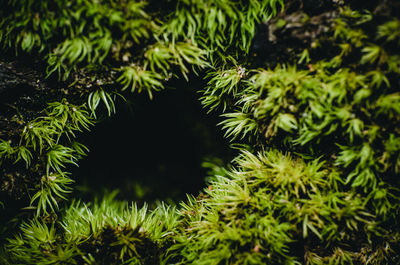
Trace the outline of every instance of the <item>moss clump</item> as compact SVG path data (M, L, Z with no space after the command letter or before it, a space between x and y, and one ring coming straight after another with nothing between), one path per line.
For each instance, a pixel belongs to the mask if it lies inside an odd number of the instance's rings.
M397 228L388 223L383 223L373 210L366 207L368 199L348 188L341 178L342 172L335 170L317 159L309 162L274 151L263 151L255 154L245 151L235 159L236 167L219 175L211 177L210 185L199 198L193 198L183 205L180 219L179 232L175 239L177 243L171 247L172 252L180 258L180 264L364 264L368 259L375 264L400 259L397 255L399 232ZM395 204L399 201L397 197L391 199Z
M14 239L9 239L6 249L9 254L8 261L11 265L16 263L31 264L150 264L159 264L162 254L160 249L166 246L166 237L174 231L177 218L175 209L161 204L157 209L150 211L146 205L140 209L135 205L129 206L127 202L121 202L114 199L116 193L111 193L102 200L91 204L84 204L80 202L75 202L61 215L59 220L43 219L34 219L22 224L21 229L22 233Z

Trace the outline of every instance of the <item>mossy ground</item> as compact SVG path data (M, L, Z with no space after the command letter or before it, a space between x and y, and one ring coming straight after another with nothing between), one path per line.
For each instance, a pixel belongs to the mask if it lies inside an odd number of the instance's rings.
M359 1L249 1L165 1L161 3L128 1L68 1L28 1L8 1L6 6L16 11L11 15L1 10L0 33L2 49L11 55L0 67L4 82L0 84L0 93L4 95L0 149L2 172L2 203L12 222L2 226L3 231L11 232L14 226L20 233L8 236L0 257L4 264L247 264L399 264L400 234L398 218L400 214L399 174L400 170L399 92L400 68L400 9L397 1L372 1L365 5ZM193 136L206 135L197 147L191 137L183 150L175 143L186 141L171 129L172 116L183 118L176 126L182 133L182 123L194 113L189 113L190 100L197 101L209 112L219 116L219 125L238 153L230 165L208 161L203 164L208 170L207 187L175 206L158 203L148 207L117 200L115 192L87 204L73 198L70 193L74 187L69 168L79 163L88 152L82 135L112 114L117 117L120 105L116 103L127 91L148 95L153 101L149 102L127 97L136 113L143 102L158 106L134 119L152 143L143 142L144 151L134 154L157 163L172 165L171 171L187 172L179 165L193 163L186 154L210 145L211 155L226 156L225 148L213 148L221 145L195 120L185 126L195 126ZM167 87L176 80L196 80L196 74L205 80L189 100ZM123 132L117 143L132 153L138 151L122 139L129 137L142 141L144 135L129 133L134 127ZM158 167L144 159L140 164L153 175L162 176ZM155 188L150 198L158 198L163 193L173 197L178 193ZM38 67L9 62L22 60L31 55ZM15 201L30 206L17 213L9 208ZM162 136L171 140L163 151L157 152ZM198 151L193 169L209 151ZM129 157L120 149L122 163L129 164ZM165 96L174 104L174 108L160 100ZM112 188L121 180L110 177ZM111 174L120 169L118 165L111 165ZM104 136L104 141L113 144L113 139ZM154 159L160 153L167 161ZM154 122L165 128L152 127Z

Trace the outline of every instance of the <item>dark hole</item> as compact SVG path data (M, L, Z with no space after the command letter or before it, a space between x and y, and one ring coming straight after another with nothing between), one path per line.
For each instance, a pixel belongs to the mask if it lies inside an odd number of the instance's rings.
M223 163L227 163L233 158L233 152L229 147L229 142L223 137L223 133L217 125L219 118L216 114L207 114L201 106L195 88L185 82L175 81L176 90L170 88L155 94L153 100L149 100L146 94L131 94L125 103L121 101L117 104L117 113L111 117L98 124L80 139L91 149L89 155L79 162L80 167L73 170L73 178L75 179L79 197L90 200L96 193L108 190L118 189L120 199L151 202L157 200L172 200L177 201L185 198L186 194L197 194L205 185L206 170L201 165L205 158L219 158Z

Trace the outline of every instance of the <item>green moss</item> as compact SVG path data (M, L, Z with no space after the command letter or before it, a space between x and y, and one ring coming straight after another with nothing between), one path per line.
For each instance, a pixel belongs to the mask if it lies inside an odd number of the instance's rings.
M214 176L209 187L200 198L190 200L182 208L179 234L176 237L177 244L171 247L175 255L179 256L182 264L303 264L304 260L308 264L359 264L370 255L385 252L379 259L386 260L395 253L398 246L394 243L396 236L391 229L385 230L373 209L369 212L365 206L369 202L361 194L347 189L340 177L341 172L326 167L323 162L316 160L306 163L301 159L294 158L276 151L260 152L255 155L245 151L235 161L237 166L229 171L226 176ZM369 247L367 255L364 245L368 242L376 242L384 240L380 243Z
M344 6L332 13L335 18L330 30L314 37L309 47L290 61L269 63L276 67L253 69L249 52L258 24L276 14L283 5L282 1L163 1L164 8L152 8L153 3L130 1L104 1L96 2L75 0L66 3L62 1L8 1L6 5L15 13L1 11L0 42L6 52L30 53L47 61L47 77L59 76L71 89L91 84L82 94L81 104L71 104L68 98L52 102L32 120L23 123L18 145L8 139L0 139L0 157L4 164L15 162L44 175L34 189L31 203L36 209L36 216L24 222L18 235L8 241L5 247L10 254L4 257L5 262L24 264L159 264L399 264L399 204L400 133L399 129L400 97L397 90L400 72L399 55L400 35L399 20L394 16L381 17L376 11L354 10ZM116 201L111 196L92 204L74 202L62 212L57 208L59 199L66 199L72 180L64 168L69 164L76 164L87 151L85 146L74 141L78 132L89 129L99 118L96 114L98 106L103 105L106 116L116 112L114 101L119 90L146 91L150 97L172 77L188 78L196 71L203 73L208 82L199 99L208 111L218 111L223 119L220 125L241 152L230 168L205 164L212 169L208 187L196 198L191 196L176 209L161 205L153 211ZM283 31L289 25L278 20L276 27ZM91 81L83 80L82 76L93 77Z
M10 239L6 247L9 254L11 264L17 263L22 264L136 264L159 264L161 257L161 249L169 234L173 233L177 218L175 209L162 204L155 210L149 211L146 206L139 209L136 205L129 206L127 202L119 202L114 199L116 193L111 193L102 200L91 204L84 204L80 202L72 202L71 206L61 215L61 219L56 221L36 218L21 225L21 234L14 239Z

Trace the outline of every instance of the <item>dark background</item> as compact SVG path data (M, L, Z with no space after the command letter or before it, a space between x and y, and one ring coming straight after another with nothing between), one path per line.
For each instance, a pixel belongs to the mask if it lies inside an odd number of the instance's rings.
M174 80L165 90L155 93L152 100L144 93L128 93L124 94L126 101L121 99L117 100L116 113L95 125L90 131L78 138L83 143L90 149L88 156L79 161L79 168L72 168L72 177L75 181L75 197L90 201L95 196L100 196L104 192L119 189L119 198L141 202L151 202L157 200L177 201L184 199L187 193L195 195L204 188L207 169L201 167L203 160L218 158L223 164L227 164L234 156L234 151L230 149L228 140L224 138L220 126L216 126L221 119L213 113L207 114L200 104L199 95L196 91L200 81L188 83L183 80Z

